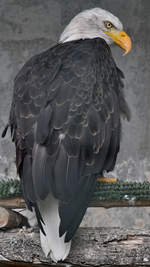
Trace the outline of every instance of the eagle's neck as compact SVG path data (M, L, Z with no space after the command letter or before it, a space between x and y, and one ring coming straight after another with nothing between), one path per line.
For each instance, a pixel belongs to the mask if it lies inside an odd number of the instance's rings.
M85 21L85 18L78 16L77 16L68 24L62 33L59 40L60 43L68 42L70 41L82 39L91 39L99 37L104 39L109 45L110 43L108 36L95 24L91 23L90 19Z
M85 32L77 31L75 32L68 32L68 35L66 32L64 35L62 34L60 39L59 42L63 43L75 40L84 39L92 39L98 37L101 37L102 39L102 35L100 36L100 34L96 32L87 33Z

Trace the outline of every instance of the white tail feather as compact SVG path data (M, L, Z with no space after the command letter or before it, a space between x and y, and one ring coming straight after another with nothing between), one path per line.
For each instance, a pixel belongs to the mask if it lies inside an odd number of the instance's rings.
M59 231L60 219L58 211L58 200L53 197L50 193L46 199L42 201L38 201L38 204L41 215L45 224L46 225L42 224L43 228L46 234L46 236L40 231L41 246L46 256L47 257L49 253L53 261L56 262L62 260L64 260L68 255L70 250L71 242L71 241L67 243L64 242L65 234L60 238L59 235Z

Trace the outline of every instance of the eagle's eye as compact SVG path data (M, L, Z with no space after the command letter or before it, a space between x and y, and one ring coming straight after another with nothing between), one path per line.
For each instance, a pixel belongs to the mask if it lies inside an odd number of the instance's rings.
M112 23L108 21L104 21L104 24L107 29L112 29L113 28L113 24Z

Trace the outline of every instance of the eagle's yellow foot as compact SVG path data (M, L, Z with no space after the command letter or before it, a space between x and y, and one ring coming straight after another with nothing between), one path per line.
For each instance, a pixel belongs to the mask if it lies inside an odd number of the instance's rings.
M99 177L97 180L99 182L105 182L110 183L108 182L112 183L117 181L117 179L115 178Z

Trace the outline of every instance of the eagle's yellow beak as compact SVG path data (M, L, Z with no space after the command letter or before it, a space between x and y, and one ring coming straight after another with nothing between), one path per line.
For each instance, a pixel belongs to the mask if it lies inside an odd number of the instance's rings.
M112 40L117 44L124 50L125 50L125 53L122 55L125 55L129 53L132 47L132 42L130 38L126 33L125 31L119 31L115 29L111 29L111 32L105 31L105 35L106 34L112 37Z

